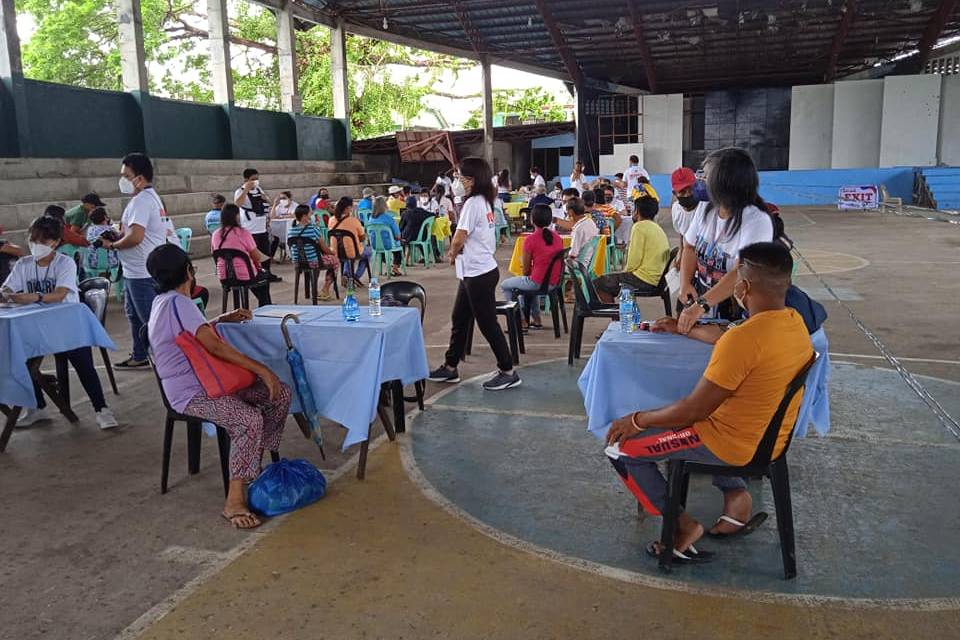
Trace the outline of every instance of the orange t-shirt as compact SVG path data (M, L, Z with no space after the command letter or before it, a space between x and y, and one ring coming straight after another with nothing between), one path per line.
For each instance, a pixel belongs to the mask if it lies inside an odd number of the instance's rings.
M334 219L331 219L329 228L331 231L336 230L341 230L350 232L356 240L356 249L361 252L363 251L363 242L365 238L365 231L362 223L357 217L349 216L338 222ZM344 254L351 259L356 258L354 244L347 240L344 247ZM337 245L338 239L331 235L330 240L331 247L334 251L339 253Z
M695 427L709 450L726 463L740 466L750 461L789 384L814 354L811 341L802 317L792 308L763 312L728 330L715 345L709 364L703 377L714 384L734 392L706 420L696 423ZM776 457L783 449L796 420L803 392L796 394L786 413L773 453Z

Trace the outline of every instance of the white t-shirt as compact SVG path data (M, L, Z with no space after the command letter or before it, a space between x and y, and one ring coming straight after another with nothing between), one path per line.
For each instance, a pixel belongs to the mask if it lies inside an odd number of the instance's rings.
M125 235L132 225L141 226L144 230L143 241L134 247L118 250L124 277L134 279L151 278L146 266L147 258L154 248L163 245L166 241L166 228L162 219L165 215L162 202L153 188L147 188L134 196L125 208L121 218L122 231Z
M647 171L638 165L630 165L623 173L623 179L627 184L629 189L635 187L639 178L642 177L649 179L649 175Z
M538 193L540 187L543 187L545 193L546 185L545 180L541 174L537 174L533 180L533 184L532 191L534 193Z
M285 204L278 202L274 211L277 217L293 217L296 207L300 205L296 201L291 200Z
M676 232L683 236L685 235L691 224L694 217L701 213L705 210L709 203L705 202L699 202L696 208L692 211L688 211L677 202L674 202L671 209L672 219L673 226Z
M725 230L727 220L720 219L716 209L705 208L694 216L684 236L685 242L695 248L697 257L696 278L703 289L712 288L719 280L736 266L740 251L743 247L759 242L769 242L773 240L773 225L770 215L754 206L748 206L743 211L740 229L731 237L727 237Z
M67 288L69 292L64 299L65 302L80 303L77 284L77 265L70 257L60 253L56 253L54 258L48 266L40 267L33 256L28 256L21 258L14 264L8 277L3 284L3 287L15 293L37 293L50 294L54 292L56 288Z
M593 239L599 235L599 230L590 215L586 215L573 225L571 233L571 245L568 255L578 259L583 265L588 267L592 257L592 252L588 252L581 256L581 249Z
M493 210L489 203L480 195L475 195L466 200L459 215L457 231L465 231L468 235L461 254L456 257L456 272L459 279L483 275L496 268L497 264L494 255L496 248L495 218Z
M584 185L582 175L578 178L573 177L576 174L571 174L570 179L570 187L575 188L582 194L584 189Z
M462 199L465 194L465 188L463 184L459 178L451 182L450 190L454 194L455 199L458 198Z
M252 203L250 199L250 195L262 197L263 193L262 189L258 186L250 190L245 197L243 193L243 185L234 192L234 201L244 196L239 205L241 207L240 216L241 226L252 234L259 234L266 233L267 229L267 213L269 213L269 205L264 202L265 215L261 216L256 215L252 210Z

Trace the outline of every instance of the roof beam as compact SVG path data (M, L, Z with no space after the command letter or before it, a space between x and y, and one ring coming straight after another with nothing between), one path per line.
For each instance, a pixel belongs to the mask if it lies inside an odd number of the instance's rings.
M839 55L845 41L856 12L856 0L847 0L841 9L842 13L841 20L833 41L829 58L824 74L824 83L832 83L836 74L836 69Z
M630 13L631 22L634 34L642 61L647 81L648 87L651 93L657 93L657 83L655 71L650 50L643 33L643 20L637 4L637 0L627 0Z
M937 10L931 17L918 46L919 54L918 59L921 71L925 67L929 59L931 52L943 29L957 4L957 0L940 0Z
M547 28L554 46L556 47L575 86L579 88L583 86L584 82L583 74L576 59L569 46L552 13L546 4L545 0L534 0L536 6L544 23Z
M457 16L459 22L474 51L478 56L482 56L485 51L484 43L479 31L473 24L466 8L460 0L453 0L451 3Z

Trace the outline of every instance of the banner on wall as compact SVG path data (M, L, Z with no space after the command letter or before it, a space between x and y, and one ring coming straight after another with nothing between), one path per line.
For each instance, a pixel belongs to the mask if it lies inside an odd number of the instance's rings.
M838 195L838 208L842 210L855 209L853 210L875 209L879 207L879 188L875 185L853 185L840 187Z

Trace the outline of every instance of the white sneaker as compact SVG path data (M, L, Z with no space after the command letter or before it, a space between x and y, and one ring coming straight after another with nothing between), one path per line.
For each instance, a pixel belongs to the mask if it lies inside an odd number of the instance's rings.
M96 413L96 420L100 429L105 430L119 426L118 422L110 409L105 407L100 411Z
M26 427L38 422L50 420L50 416L47 414L46 409L32 409L28 408L23 410L17 421L16 426L18 428Z

